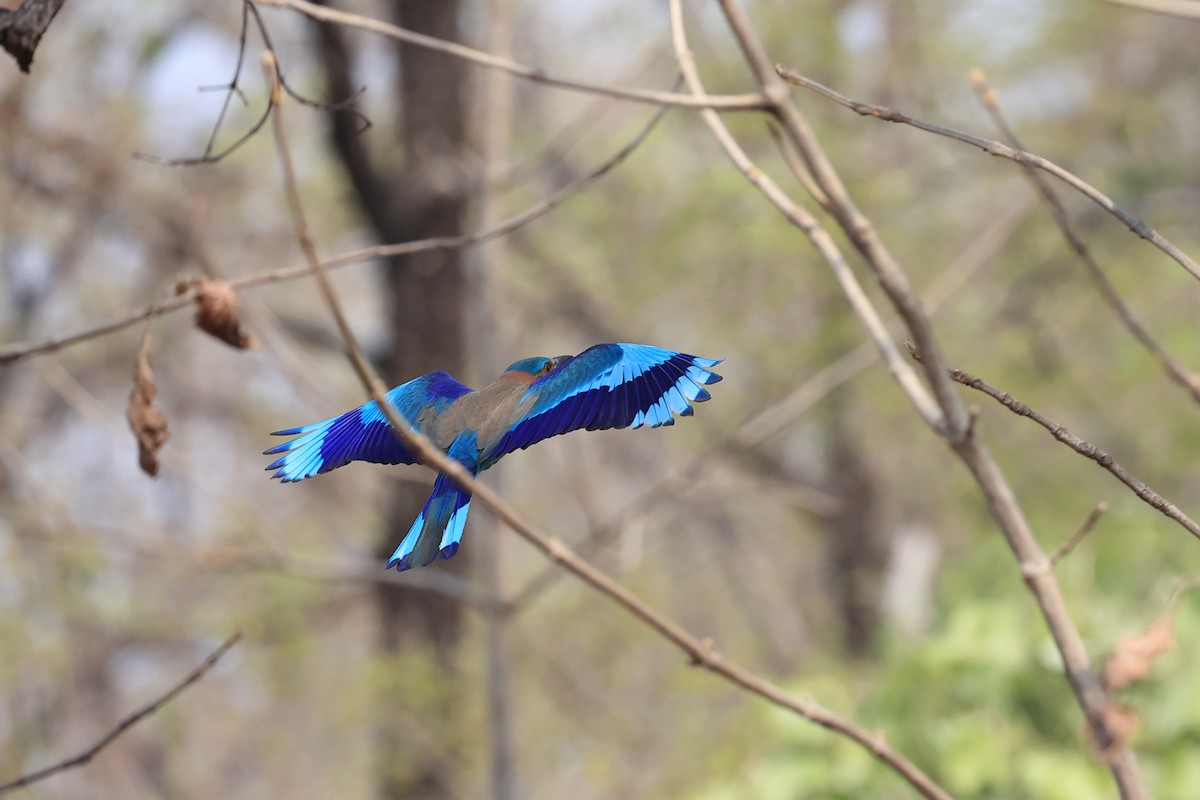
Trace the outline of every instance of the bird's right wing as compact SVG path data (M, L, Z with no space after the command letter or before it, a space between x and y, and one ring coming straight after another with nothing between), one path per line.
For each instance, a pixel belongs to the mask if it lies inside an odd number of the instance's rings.
M487 455L490 461L549 437L584 428L589 430L649 426L673 425L673 415L688 416L694 412L690 403L707 401L711 395L702 387L720 381L721 376L709 370L721 362L646 345L622 343L596 345L561 364L531 384L519 409L521 415Z
M354 460L385 464L414 463L416 459L397 437L383 412L373 400L361 406L331 419L300 427L277 431L271 435L296 437L263 453L269 455L284 454L265 469L277 471L271 476L286 482L298 481L332 470ZM456 399L471 390L440 369L389 390L387 398L420 433L428 433L420 428L425 426Z

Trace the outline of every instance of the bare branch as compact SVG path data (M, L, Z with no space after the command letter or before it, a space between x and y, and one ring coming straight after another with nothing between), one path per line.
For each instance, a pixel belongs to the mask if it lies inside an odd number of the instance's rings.
M1101 501L1090 512L1082 524L1072 536L1048 556L1052 566L1056 564L1067 555L1092 531L1102 515L1108 510L1108 503Z
M787 85L775 72L762 44L740 6L732 0L719 0L726 19L764 96L770 101L770 109L779 121L827 202L827 210L833 215L851 243L863 256L921 351L928 355L922 364L929 386L937 402L941 419L931 426L952 444L966 435L968 420L965 410L957 401L952 384L943 373L945 361L919 301L912 291L904 271L885 245L871 222L857 207L822 148L807 120L790 99Z
M1126 304L1100 267L1086 244L1072 226L1065 207L1050 184L1043 175L1027 163L1022 163L1023 168L1036 193L1048 207L1051 216L1072 249L1078 256L1101 295L1134 338L1155 357L1170 378L1188 391L1196 402L1200 402L1200 376L1168 353L1151 335L1132 309ZM1005 138L1017 148L1025 150L1023 143L1009 124L1000 108L994 91L988 86L984 73L974 68L969 75L969 81Z
M303 209L287 139L281 103L283 98L282 87L278 81L275 57L268 49L262 55L261 61L265 76L271 89L272 102L275 106L273 126L282 165L284 170L286 193L292 215L296 225L299 244L335 317L339 330L349 349L352 363L360 381L373 394L383 398L386 388L372 370L347 320L315 249L315 245L309 232ZM405 420L405 430L412 428Z
M1167 15L1195 18L1200 18L1200 4L1192 0L1105 0L1109 3Z
M948 794L877 734L873 734L809 699L791 695L762 678L722 658L711 641L699 639L591 565L559 541L534 528L491 488L477 480L460 464L443 453L424 436L415 432L385 394L385 387L364 355L309 236L288 150L286 135L278 104L282 97L275 87L275 127L290 205L294 212L299 240L346 345L347 353L367 393L385 415L395 435L413 452L421 463L437 471L468 492L529 543L681 649L696 664L742 688L857 743L900 774L929 799L950 800ZM271 53L264 53L264 70L271 76Z
M140 322L183 307L192 302L192 298L187 294L170 297L151 304L122 318L62 337L56 337L36 343L16 343L0 349L0 365L11 363L33 356L48 354L85 341L121 331Z
M774 120L768 119L767 125L768 131L782 158L794 176L807 193L827 212L831 212L832 207L829 199L813 177L811 172L783 134Z
M499 57L456 43L417 33L386 22L300 0L260 0L261 4L291 9L322 22L356 28L380 34L408 44L441 52L493 69L498 69L532 82L578 91L604 95L623 100L658 105L691 108L712 108L730 111L761 110L767 106L764 98L757 94L711 96L702 100L686 94L638 89L622 89L553 76L542 70Z
M190 166L219 162L236 151L258 133L266 123L271 114L272 104L270 98L260 117L236 140L218 152L214 152L215 142L226 117L233 95L246 99L239 85L246 49L249 20L252 15L265 46L272 54L276 52L268 30L257 7L252 0L243 0L243 14L239 39L239 50L233 76L228 84L206 87L201 90L226 90L226 96L203 154L197 157L168 158L142 153L134 153L133 158L164 166ZM359 122L358 133L362 132L371 126L371 121L354 107L359 96L365 91L365 87L348 93L345 99L332 103L325 103L306 98L290 87L276 58L275 67L277 81L286 93L303 105L332 112L351 112Z
M1006 392L977 377L958 369L952 369L950 375L954 381L988 395L1017 415L1030 418L1044 428L1056 439L1085 457L1096 462L1129 488L1142 500L1179 524L1193 535L1200 539L1200 525L1172 503L1138 479L1113 459L1111 455L1092 444L1072 434L1059 423L1046 417Z
M883 243L871 222L858 210L807 121L793 101L743 10L734 0L719 0L722 10L765 97L771 101L773 111L831 205L830 209L848 238L867 261L922 354L929 353L922 363L946 424L936 428L973 475L1018 564L1059 651L1068 681L1087 722L1089 735L1105 759L1123 798L1148 797L1136 758L1128 746L1124 730L1113 724L1113 704L1092 669L1085 645L1069 613L1053 571L1002 471L973 428L972 419L952 385L934 332L901 267ZM673 11L678 9L678 0L673 0Z
M770 200L792 224L805 234L832 270L851 306L878 349L893 377L925 421L936 430L944 429L945 421L937 405L914 370L910 369L898 350L879 315L827 230L804 208L796 203L773 182L770 177L752 163L715 111L706 108L701 114L730 159L742 174ZM682 13L678 2L673 0L670 7L676 58L691 90L697 97L705 97L705 91L695 67L694 57L688 47L682 24Z
M366 556L331 560L323 557L319 562L297 557L282 549L214 544L201 545L184 542L165 533L156 536L134 535L124 529L80 524L70 510L70 505L29 470L27 458L9 442L0 440L0 467L20 476L24 499L47 515L46 521L33 528L16 530L15 535L42 542L55 541L72 550L102 546L150 559L185 559L195 568L217 572L271 573L313 582L351 586L390 585L402 584L408 588L444 595L490 615L508 614L510 604L494 595L478 589L462 577L443 570L420 570L403 574L379 570L377 559ZM80 387L75 389L83 395L73 398L74 404L98 405L99 401ZM429 486L432 482L422 473L411 477ZM55 389L65 396L68 385L56 385ZM95 411L103 417L108 411L100 405ZM271 519L263 516L261 525L271 525ZM57 365L52 359L42 365ZM71 379L63 370L62 378ZM42 377L52 383L48 374Z
M26 0L17 9L9 11L0 11L0 45L14 57L23 72L28 74L38 43L66 0Z
M629 502L610 519L594 527L576 546L577 551L586 558L624 529L645 508L682 488L694 486L724 460L713 455L730 449L752 451L790 424L835 390L876 363L880 353L869 339L829 364L814 372L785 395L766 404L740 424L729 434L713 441L686 463L674 470ZM1012 207L992 221L930 286L923 298L931 317L936 315L959 287L968 281L994 257L1032 207L1031 201ZM526 608L564 573L550 565L529 579L511 600L512 612L518 613ZM811 498L807 509L818 515L828 513L839 500L822 492Z
M788 82L809 89L861 115L906 125L973 146L991 155L1011 160L1017 163L1042 170L1056 177L1075 189L1122 222L1135 234L1151 243L1183 267L1194 277L1200 279L1200 266L1189 256L1142 220L1120 207L1110 198L1074 174L1041 156L1011 147L1000 142L920 120L882 106L873 105L850 99L825 86L802 75L794 70L777 65L776 72Z
M86 750L74 757L0 785L0 795L19 789L64 771L85 765L128 729L156 712L202 678L212 669L225 653L241 640L242 632L236 632L211 654L196 668L170 690L139 710L123 719L103 737Z
M503 165L501 169L493 171L488 178L489 189L493 191L508 190L546 174L565 162L566 156L585 140L587 134L600 128L600 120L621 105L620 101L610 97L596 95L589 98L578 112L544 139L537 153L522 157L515 153L508 153L508 158L520 158L516 162ZM660 43L650 41L616 73L621 76L619 84L638 80L664 57Z
M226 572L266 573L285 576L315 583L362 587L384 585L402 585L410 589L444 595L488 615L501 616L509 613L510 603L478 588L462 577L442 570L424 570L405 574L380 570L378 559L365 557L354 561L330 562L326 559L317 562L296 558L286 554L224 548L209 548L188 554L205 569ZM177 542L170 542L171 552L178 552Z
M868 340L810 375L785 396L765 406L738 427L732 442L743 448L757 447L781 430L834 390L875 363L877 352ZM921 298L931 319L939 313L957 290L995 257L1028 213L1032 205L1031 201L1010 206L972 239L970 244L928 288Z
M539 203L493 227L460 236L433 238L395 244L379 245L352 251L326 260L323 268L330 270L392 256L425 251L474 247L513 232L548 214L574 195L586 189L623 162L643 143L668 111L669 107L661 107L631 140L593 170L563 187ZM192 304L196 297L196 285L191 285L183 291L144 307L122 318L71 334L34 343L17 343L0 348L0 366L28 358L52 353L88 340L118 332L145 320L178 310ZM310 264L255 273L230 280L228 285L237 291L308 277L315 274Z
M243 67L246 49L246 40L249 24L250 2L243 0L238 52L233 75L228 84L222 87L208 87L216 89L225 88L226 94L221 109L214 124L212 132L204 152L204 156L210 156L214 149L216 140L228 111L233 98L236 94L246 104L246 98L239 85L241 73Z

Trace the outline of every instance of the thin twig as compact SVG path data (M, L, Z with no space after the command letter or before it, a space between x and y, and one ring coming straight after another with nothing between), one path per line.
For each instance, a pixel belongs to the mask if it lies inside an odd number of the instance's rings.
M944 375L945 359L919 301L916 297L900 264L886 246L872 223L858 208L819 142L811 125L790 98L790 92L785 82L776 74L763 45L741 7L733 0L718 0L725 18L763 95L770 101L770 108L823 194L825 205L853 246L864 258L896 311L905 322L910 334L926 358L922 363L929 389L937 400L938 424L929 423L929 415L923 415L927 422L952 445L967 435L968 419L965 409L957 402L952 384Z
M323 266L316 252L315 245L308 228L288 144L282 106L283 96L282 84L277 80L277 67L274 54L268 49L262 54L261 62L275 108L273 127L285 179L286 195L295 224L300 247L311 268L319 286L333 313L340 332L351 352L351 362L360 381L373 393L382 398L386 389L370 367L341 307Z
M776 146L784 162L805 191L826 211L831 211L831 204L829 199L821 188L816 182L811 172L779 128L775 120L768 118L767 123L768 132Z
M1176 581L1169 596L1163 613L1173 613L1175 607L1178 601L1183 595L1200 588L1200 573L1196 572L1183 576Z
M1085 457L1097 463L1133 491L1138 498L1176 522L1193 535L1200 539L1200 525L1176 506L1136 477L1114 460L1112 456L1088 442L1072 434L1061 424L1043 415L1011 395L975 376L958 369L952 369L949 374L954 381L988 395L1015 414L1029 418L1043 427L1056 439Z
M149 153L137 152L131 153L134 159L162 166L192 166L219 162L236 151L257 134L265 125L271 114L271 106L269 102L259 117L241 136L222 150L214 154L207 153L197 157L168 158Z
M487 187L492 191L510 190L539 177L547 175L560 163L566 163L567 155L585 141L586 136L601 128L601 120L614 109L620 107L620 102L610 97L597 95L587 99L586 104L571 118L540 142L538 153L532 154L515 163L500 165L500 169L490 172ZM631 58L627 67L615 72L624 78L621 83L639 79L664 57L659 43L651 41L639 51L636 58Z
M571 197L587 188L625 161L644 142L670 109L665 106L656 111L645 125L631 140L593 170L568 184L525 211L510 217L494 227L459 236L437 237L401 243L378 245L352 251L326 260L323 266L328 270L399 255L436 250L447 250L474 247L506 235L531 223L551 212ZM16 343L0 349L0 366L27 358L52 353L88 340L118 332L147 319L169 313L191 305L195 299L194 287L175 293L116 320L65 336L34 343ZM315 274L310 263L286 268L262 271L230 280L228 285L236 291L304 278Z
M238 53L233 74L228 84L218 87L227 91L204 152L206 157L212 154L218 136L234 96L239 96L245 105L246 98L239 85L240 78L245 56L249 23L249 0L243 0Z
M868 340L810 375L786 395L762 408L735 431L732 443L743 448L752 448L761 445L837 388L875 363L877 353ZM972 238L971 243L929 287L920 299L931 319L939 314L954 294L994 257L1011 237L1032 206L1030 202L1016 202L995 218L989 226ZM706 459L716 462L709 453Z
M362 587L371 586L403 586L407 589L441 595L487 615L504 616L509 612L509 602L490 593L479 589L466 579L443 570L425 570L406 574L380 570L378 559L365 556L352 562L346 560L340 563L322 559L320 563L287 556L278 559L273 554L247 550L243 552L217 549L210 553L203 551L193 556L206 568L223 572L267 573L317 583Z
M729 158L743 175L771 201L791 223L806 235L831 269L853 310L867 331L896 382L925 421L936 430L942 430L946 423L937 404L915 372L901 355L879 314L848 265L829 232L802 206L796 203L774 183L772 179L752 162L715 111L708 109L699 112ZM682 13L678 2L673 0L670 7L674 43L677 61L693 94L704 98L705 91L695 66L694 56L688 47L682 24Z
M272 101L268 97L268 103L257 120L237 139L219 152L213 153L216 139L225 119L232 97L236 94L245 101L245 97L239 86L240 75L244 64L249 19L252 14L266 49L272 53L276 53L269 32L255 3L250 0L243 0L243 16L239 44L239 51L232 80L227 84L202 89L224 89L227 93L204 153L199 157L166 158L150 154L134 152L133 158L163 166L192 166L219 162L236 151L258 133L266 123L272 111ZM275 66L276 80L287 94L302 104L311 107L332 112L350 112L360 120L360 133L371 127L371 121L353 106L365 90L364 86L341 101L327 103L306 98L297 92L288 84L276 57Z
M778 208L790 222L806 235L832 270L854 311L868 332L900 388L927 423L936 430L946 430L946 420L914 371L903 368L902 360L881 318L849 267L831 236L806 209L792 201L769 177L754 165L715 111L707 109L700 113L729 158L744 176ZM692 93L700 98L706 94L686 38L680 0L671 0L669 8L673 44L677 60ZM885 753L876 749L873 754L923 795L930 798L946 798L950 795L918 767L898 752Z
M1200 4L1194 0L1105 0L1111 4L1124 6L1166 15L1195 18L1200 18Z
M333 560L324 558L317 562L299 558L281 550L222 545L194 546L175 539L164 533L158 536L132 535L127 530L88 524L82 527L70 511L70 504L55 490L43 485L40 478L29 469L29 459L10 442L0 439L0 466L19 478L23 499L29 507L39 509L47 519L29 531L17 530L16 535L40 542L56 541L75 551L83 547L113 547L145 558L158 559L166 557L183 558L197 568L214 571L271 573L314 582L353 585L403 585L408 588L444 595L487 614L500 615L508 613L509 602L475 587L462 577L445 570L419 570L403 574L379 569L377 559L366 556ZM101 423L112 414L81 387L77 387L80 397L63 397L73 404L95 407L95 415ZM256 527L273 524L271 518L260 514ZM56 361L48 360L43 365L56 365ZM73 381L64 370L61 377ZM66 386L54 386L61 394Z
M609 520L593 528L575 547L585 558L597 551L603 543L614 538L644 509L683 488L696 486L711 470L726 462L714 455L731 450L753 451L794 421L835 390L877 362L880 353L869 339L812 374L786 394L766 404L739 424L732 432L711 442L684 464L671 470L668 474L629 502ZM994 257L1032 207L1033 200L1011 206L980 233L972 237L971 243L929 287L921 299L933 319L959 288L968 281ZM510 601L513 613L520 613L565 574L551 565L529 579ZM819 515L838 503L838 498L822 494L809 509Z
M21 476L21 486L30 506L48 514L48 520L36 528L15 531L17 536L41 543L54 542L75 551L90 547L103 547L149 559L173 558L186 560L190 566L207 571L230 573L268 573L312 582L359 587L378 585L403 585L410 589L443 595L486 614L503 615L509 612L509 602L478 589L465 579L444 570L420 570L402 574L378 569L378 559L365 555L355 558L311 561L273 550L223 545L195 546L183 543L165 533L157 536L133 535L123 529L93 525L80 526L71 514L68 503L38 483L38 478L27 469L28 459L8 442L0 441L0 466Z
M877 362L880 352L870 338L814 373L785 395L766 404L740 424L729 434L710 443L685 464L676 468L628 503L608 520L593 528L574 546L586 559L598 551L600 546L614 538L645 508L682 488L693 485L725 460L713 456L730 449L753 450L790 424L832 392ZM1033 201L1019 200L1008 206L982 231L972 237L971 242L929 287L921 298L931 318L937 315L958 289L995 257L1033 206ZM550 564L529 579L510 601L514 614L523 611L565 574ZM828 497L828 503L836 503L836 498Z
M291 9L322 22L371 31L411 45L448 54L489 68L498 69L532 82L578 91L598 94L629 101L658 105L688 108L712 108L730 111L762 110L767 105L762 95L754 94L710 96L702 100L686 94L640 89L623 89L553 76L545 71L502 58L453 42L418 33L378 20L301 0L260 0L261 4Z
M74 757L0 785L0 794L5 794L44 779L61 772L85 765L123 733L143 719L152 715L202 678L212 669L225 653L241 640L242 632L236 632L211 654L195 669L170 690L136 712L124 718L103 737L86 750Z
M1148 241L1179 264L1194 277L1200 279L1200 266L1194 260L1141 219L1120 207L1109 197L1079 177L1049 160L1035 154L1014 148L1000 142L920 120L891 109L850 99L792 69L777 65L776 72L787 82L809 89L861 115L906 125L973 146L989 154L1042 170L1054 176L1078 191L1126 225L1133 233Z
M1133 310L1125 302L1098 264L1091 251L1071 223L1066 209L1047 179L1029 164L1023 163L1022 167L1035 192L1047 206L1051 217L1061 231L1068 244L1084 265L1090 278L1107 303L1133 337L1153 356L1171 379L1189 392L1195 402L1200 403L1200 376L1168 353L1152 336ZM1004 137L1016 148L1025 150L1024 145L1000 109L997 97L987 82L982 70L972 69L968 80Z
M414 430L384 394L384 386L366 358L346 319L335 291L327 279L307 229L291 165L282 118L277 107L274 123L291 206L294 210L299 239L346 344L347 353L369 396L386 416L395 435L425 465L441 473L480 502L517 533L546 556L619 605L684 652L696 664L742 688L857 743L906 778L927 797L945 800L951 797L881 737L807 698L795 696L736 664L724 660L710 640L702 640L650 606L621 585L586 562L556 538L551 538L533 527L493 489L477 481L461 464L447 456L425 437ZM272 57L266 53L264 63Z
M1090 662L1084 642L1070 614L1056 578L1005 475L976 432L972 420L946 372L945 360L929 321L902 268L884 244L873 225L856 206L808 122L791 97L787 87L768 58L761 39L736 0L718 0L723 13L764 96L772 102L772 110L831 204L831 211L845 234L867 261L922 354L924 370L946 424L937 430L972 474L1017 563L1054 640L1070 686L1086 719L1089 736L1103 754L1118 789L1125 800L1141 800L1148 796L1138 763L1124 736L1112 723L1113 705Z
M1048 556L1052 566L1056 564L1067 555L1092 531L1102 515L1108 510L1108 504L1102 500L1090 511L1087 517L1073 535Z

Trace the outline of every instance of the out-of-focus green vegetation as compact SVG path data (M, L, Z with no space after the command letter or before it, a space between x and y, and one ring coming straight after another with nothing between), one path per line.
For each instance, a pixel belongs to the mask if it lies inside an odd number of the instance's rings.
M726 358L713 401L670 430L577 435L553 440L501 464L504 493L533 520L571 545L582 541L681 464L702 458L689 488L664 490L591 558L736 661L879 731L959 798L1113 797L1040 616L972 481L875 364L749 453L712 446L864 340L827 270L807 243L729 165L697 115L674 110L640 150L595 186L510 239L494 297L499 363L475 366L484 381L519 356L576 351L606 337ZM472 614L455 679L426 652L377 655L372 587L384 572L372 555L396 480L422 479L421 470L356 465L295 487L270 483L261 469L269 431L329 416L364 399L312 284L302 281L243 292L244 319L264 346L239 353L195 331L186 310L154 322L152 365L172 434L157 481L141 475L123 413L141 327L0 369L0 781L75 752L192 667L235 627L247 637L218 670L83 769L42 784L37 797L365 797L376 783L372 724L381 687L406 686L404 703L384 710L427 736L420 752L397 753L382 768L401 773L455 751L453 796L490 797L483 612ZM42 45L30 78L0 63L0 333L5 343L61 336L140 308L207 264L229 277L300 263L270 137L260 136L216 166L167 168L128 158L132 151L189 156L203 149L216 108L193 88L227 81L237 51L237 3L67 5ZM893 2L749 2L773 58L854 97L991 137L997 135L964 78L981 66L1028 147L1079 174L1192 254L1200 252L1200 137L1195 136L1200 25L1098 3ZM848 186L921 292L961 276L935 323L950 362L1003 388L1105 450L1185 511L1196 512L1200 410L1113 318L1042 207L1030 206L990 257L966 267L958 260L998 218L1029 200L1018 166L915 130L866 119L802 92L798 97ZM901 798L913 792L862 750L689 667L680 655L591 591L563 577L510 618L514 736L520 797ZM978 429L1003 465L1044 549L1065 541L1101 499L1110 506L1092 534L1055 570L1095 664L1163 613L1180 581L1200 571L1200 544L1097 467L980 395ZM629 74L628 63L658 52L636 83L663 88L675 78L663 10L651 3L518 4L517 59L606 84ZM517 213L605 159L641 127L651 109L520 84L511 163L532 167L501 183L503 209ZM1176 642L1145 679L1116 693L1141 722L1132 742L1154 797L1189 797L1200 782L1200 688L1190 667L1200 643L1200 593L1181 594L1172 605ZM1061 189L1074 223L1119 291L1173 356L1200 369L1200 285L1090 202ZM888 566L870 575L881 617L867 652L849 658L829 521L805 492L839 486L831 454L843 439L853 445L872 495ZM288 114L315 239L326 256L371 243L324 138L325 113L292 105ZM715 7L688 3L689 35L710 91L749 92L753 83ZM308 26L283 11L266 14L290 82L309 96L323 93ZM335 273L358 331L375 352L386 346L375 264ZM394 124L387 45L362 37L364 105L380 137ZM743 113L727 121L759 165L800 198L759 116ZM505 537L505 584L515 592L546 567L542 557ZM234 105L226 141L256 115L263 93L256 70L246 76L247 109ZM449 692L464 710L461 728L434 717ZM479 546L485 510L478 508L463 547ZM582 118L575 134L548 153L555 132ZM914 547L926 554L925 571L905 568Z

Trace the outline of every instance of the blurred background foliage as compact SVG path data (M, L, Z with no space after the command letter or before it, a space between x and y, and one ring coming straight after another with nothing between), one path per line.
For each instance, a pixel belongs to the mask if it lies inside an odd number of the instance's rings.
M576 352L599 340L641 341L726 359L713 401L672 429L566 436L504 462L502 491L534 522L571 544L584 542L593 561L734 659L886 736L958 797L1112 797L1108 772L1092 753L1048 634L971 480L916 416L876 362L750 448L724 445L745 423L857 348L864 338L819 257L730 167L696 114L676 109L626 163L475 265L490 272L461 379L480 385L519 356ZM187 310L154 321L152 365L171 432L157 480L142 475L123 415L142 325L0 369L0 781L77 751L189 669L236 627L247 635L217 671L85 768L38 785L29 797L360 797L434 766L450 781L416 796L493 797L484 607L470 601L453 669L425 648L379 649L373 588L388 577L375 555L397 487L429 481L421 469L350 467L298 486L278 486L261 471L269 431L330 416L364 399L313 285L305 280L243 291L241 314L262 346L238 352L195 330ZM169 168L130 155L193 156L203 151L223 96L238 53L239 3L121 3L68 3L39 49L31 77L0 64L0 330L6 343L55 338L129 313L206 271L229 278L301 263L270 138L261 134L218 164ZM764 0L747 4L773 59L860 99L998 139L964 76L982 67L1027 146L1082 176L1191 253L1199 251L1200 139L1195 134L1198 24L1093 2ZM1194 512L1199 409L1116 322L1014 164L921 132L860 117L815 96L798 96L839 170L920 291L940 297L936 323L951 364L984 377L1106 450L1167 498ZM557 577L505 617L517 797L904 798L912 791L857 747L713 680L592 591ZM1200 565L1198 543L1095 466L980 395L978 420L1047 551L1067 538L1101 499L1110 510L1057 571L1072 613L1098 665L1125 635L1147 628ZM510 150L485 170L499 213L518 213L602 162L643 126L653 109L534 85L514 84ZM515 59L595 82L669 88L675 77L663 7L624 0L604 3L515 3ZM1191 669L1200 639L1200 596L1182 593L1171 607L1177 641L1144 681L1119 691L1141 722L1133 744L1156 797L1190 797L1200 782L1200 688ZM1061 192L1072 218L1114 284L1173 355L1200 368L1200 290L1182 270L1078 195ZM290 105L288 119L313 232L325 257L376 242L326 138L330 112ZM404 153L389 148L404 117L388 88L399 71L387 41L351 34L368 141L379 160L403 167ZM710 92L752 91L750 78L714 4L688 3L690 36ZM262 10L290 84L313 99L327 91L312 24L286 11ZM390 345L381 265L359 264L335 273L357 331L380 359ZM545 579L543 558L490 526L477 508L464 553L496 535L508 593ZM759 115L727 118L753 158L799 197ZM253 121L265 100L252 33L243 90L217 140L227 144ZM494 5L461 1L462 40L486 47ZM410 733L402 752L377 752L380 714ZM455 591L487 595L481 559ZM387 19L390 4L360 1L342 7ZM486 73L471 69L472 92L484 91ZM660 484L691 463L689 478Z

